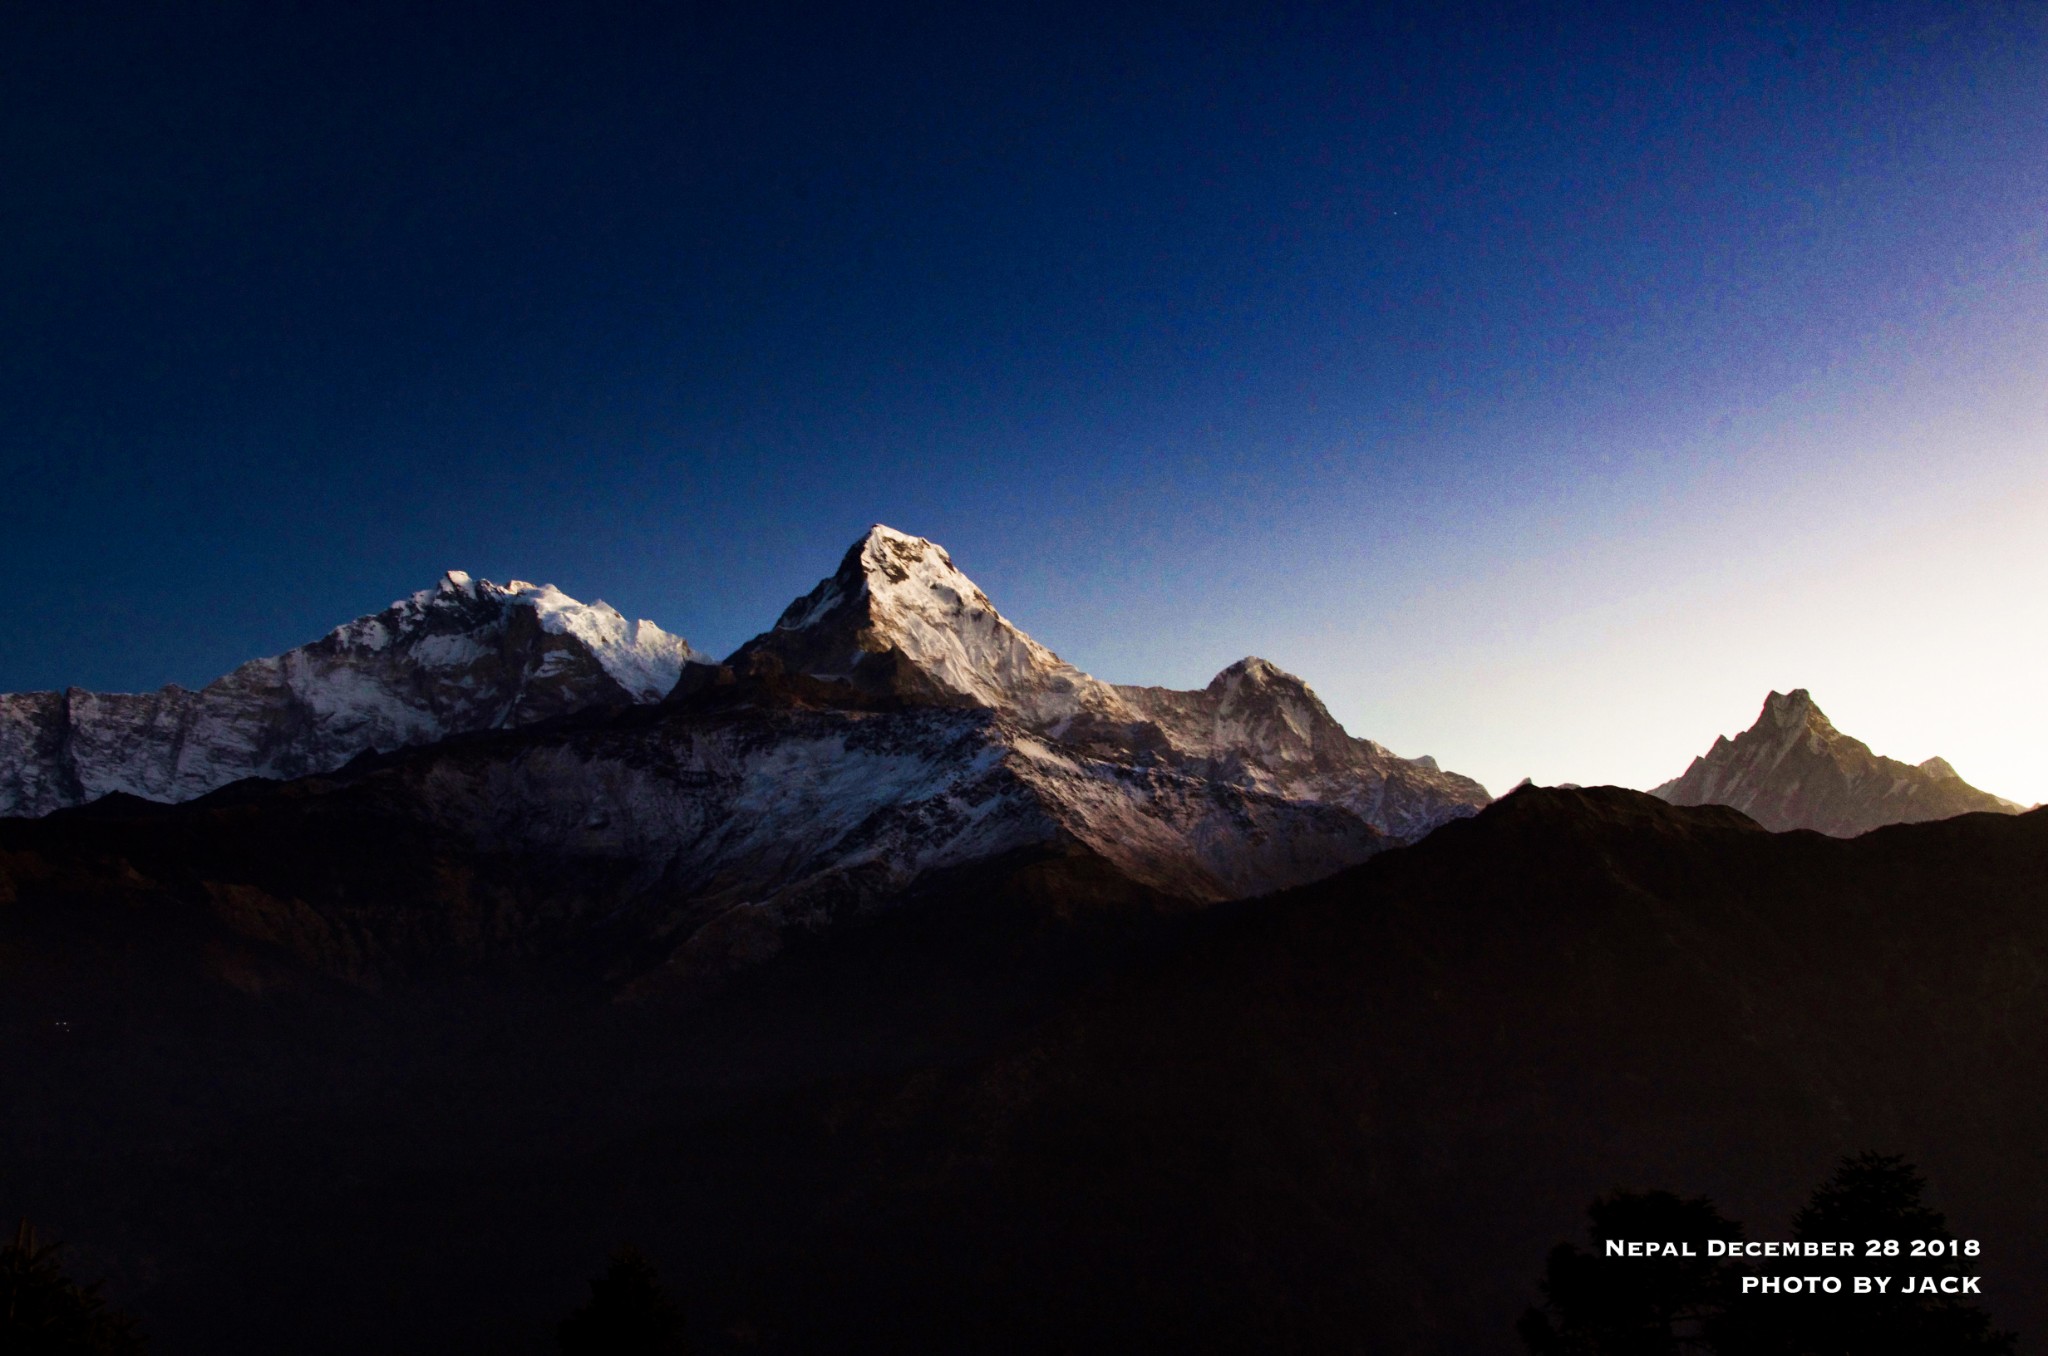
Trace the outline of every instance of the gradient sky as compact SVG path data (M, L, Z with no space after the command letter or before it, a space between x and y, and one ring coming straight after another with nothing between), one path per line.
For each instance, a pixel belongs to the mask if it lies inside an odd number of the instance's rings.
M259 3L6 6L0 29L0 688L190 686L429 584L446 568L554 583L727 652L813 583L873 520L940 540L1017 623L1102 678L1194 686L1248 652L1305 676L1352 730L1506 788L1520 778L1649 786L1753 719L1768 689L1808 686L1839 726L1898 758L1946 755L1971 782L2026 803L2048 795L2048 5L1060 6L641 6Z

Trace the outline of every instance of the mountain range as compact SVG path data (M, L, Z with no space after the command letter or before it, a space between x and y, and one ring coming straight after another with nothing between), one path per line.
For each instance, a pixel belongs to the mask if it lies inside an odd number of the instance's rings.
M457 735L527 726L590 710L674 700L717 684L786 673L838 685L852 701L884 698L903 707L993 711L1013 728L1122 764L1156 765L1304 805L1338 806L1400 842L1486 802L1478 784L1347 735L1302 681L1255 657L1228 667L1202 692L1110 685L1079 671L1009 623L938 545L878 525L847 553L840 567L722 665L649 621L628 622L606 604L583 605L550 586L482 581L452 570L437 585L278 656L251 661L196 692L172 685L154 693L38 692L0 695L0 814L41 815L117 792L163 802L183 802L245 777L285 779L335 771L357 756L431 744ZM1914 766L1880 756L1835 728L1804 689L1770 694L1755 726L1732 739L1722 738L1680 776L1651 790L1676 804L1728 804L1777 832L1801 827L1847 837L1881 825L2022 807L1968 785L1939 757ZM1228 872L1210 891L1238 889L1260 873Z
M685 663L708 661L681 639L646 621L628 622L606 604L582 605L551 586L478 581L459 571L376 614L358 618L310 644L245 664L195 692L174 685L147 694L107 694L78 690L0 695L0 814L39 815L118 792L159 801L184 801L248 776L283 779L330 771L361 753L425 744L462 732L518 727L587 708L657 700L671 689Z
M197 692L0 698L13 817L0 819L0 1207L69 1237L165 1353L536 1353L604 1251L631 1238L664 1263L702 1351L1508 1352L1546 1253L1614 1185L1706 1192L1740 1218L1781 1219L1839 1155L1870 1147L1912 1156L1974 1239L2000 1322L2041 1328L2042 1195L2048 812L2017 813L1944 772L1878 760L1794 692L1659 792L1523 787L1495 802L1473 781L1348 734L1300 679L1248 657L1194 692L1108 684L1023 634L933 543L877 526L769 628L719 663L604 606L461 576ZM1859 814L1935 820L1859 832Z
M1348 734L1301 679L1250 656L1194 692L1105 683L1068 664L1008 621L938 544L876 525L768 629L718 663L658 627L523 581L501 586L459 573L306 646L247 664L204 688L136 695L59 692L0 696L0 808L31 816L95 801L96 832L126 846L98 850L156 888L230 910L246 936L291 944L354 982L574 944L607 947L627 992L686 991L777 953L793 937L910 897L937 879L991 862L1062 861L1181 907L1253 896L1322 878L1487 805L1479 783ZM1938 759L1914 769L1837 732L1804 691L1771 695L1755 728L1714 748L1655 794L1676 804L1729 804L1769 827L1852 835L1884 823L2019 808L1968 786ZM349 926L307 903L322 892L355 894Z
M172 808L113 793L91 807L94 832L125 844L93 851L160 889L231 912L245 936L289 943L352 981L581 943L608 947L639 989L689 988L776 953L790 937L901 899L947 871L1027 857L1095 862L1128 888L1191 904L1246 897L1323 877L1488 803L1480 784L1347 734L1302 681L1255 657L1232 665L1199 692L1109 685L1076 670L1012 625L934 543L876 526L848 551L837 570L723 664L701 663L680 639L526 585L503 589L458 577L288 656L247 666L200 693L125 699L42 693L17 704L72 713L54 734L25 721L13 745L54 752L12 763L11 781L49 798L86 780L178 794L251 766L318 772L294 782L248 779ZM126 700L205 718L138 726L131 759L83 757L80 715ZM313 901L348 896L346 920Z

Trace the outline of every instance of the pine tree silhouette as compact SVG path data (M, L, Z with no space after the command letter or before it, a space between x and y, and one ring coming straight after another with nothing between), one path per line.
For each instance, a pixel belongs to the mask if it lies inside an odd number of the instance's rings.
M665 1293L654 1266L638 1250L627 1244L612 1252L605 1274L590 1281L591 1298L559 1326L558 1335L562 1356L685 1356L689 1349L684 1333L684 1313Z
M100 1282L82 1285L66 1276L60 1264L61 1243L40 1241L32 1225L23 1218L11 1243L0 1247L0 1350L11 1356L134 1356L146 1349L131 1318L109 1307L98 1293Z
M1707 1258L1606 1257L1603 1245L1610 1238L1676 1242L1690 1240L1702 1255L1704 1239L1741 1237L1740 1225L1724 1219L1706 1198L1682 1199L1665 1192L1614 1192L1590 1207L1592 1252L1564 1242L1551 1251L1540 1287L1546 1302L1526 1312L1517 1329L1532 1356L1844 1356L2013 1356L2016 1337L1994 1329L1986 1311L1940 1291L1901 1293L1906 1278L1974 1275L1976 1265L1969 1257L1913 1258L1910 1243L1953 1240L1943 1216L1923 1202L1924 1180L1904 1158L1867 1152L1845 1159L1793 1218L1793 1237L1803 1242L1852 1242L1856 1256L1799 1259L1798 1275L1843 1278L1841 1294L1741 1292L1741 1280L1750 1268ZM1886 1293L1856 1294L1849 1277L1889 1274L1892 1288ZM1901 1256L1866 1256L1868 1241L1898 1240Z
M1802 1356L2011 1356L2016 1335L1995 1330L1986 1311L1953 1296L1936 1293L1899 1293L1908 1278L1974 1275L1977 1266L1969 1257L1911 1258L1911 1242L1954 1239L1942 1214L1923 1203L1925 1181L1904 1158L1867 1152L1846 1158L1793 1218L1793 1236L1799 1240L1853 1243L1856 1256L1802 1260L1801 1273L1844 1278L1843 1293L1837 1295L1747 1296L1729 1314L1731 1326L1749 1335L1741 1350ZM1890 1275L1892 1287L1884 1294L1854 1295L1849 1278L1858 1275ZM1902 1255L1872 1257L1864 1254L1869 1241L1899 1241Z
M1624 1258L1604 1255L1607 1239L1688 1242L1703 1254L1702 1239L1740 1237L1741 1226L1724 1218L1706 1197L1683 1199L1671 1193L1616 1191L1595 1201L1589 1209L1591 1252L1566 1242L1551 1250L1541 1286L1546 1304L1526 1312L1517 1330L1533 1356L1667 1356L1712 1350L1709 1333L1733 1294L1735 1271L1725 1263L1696 1257Z

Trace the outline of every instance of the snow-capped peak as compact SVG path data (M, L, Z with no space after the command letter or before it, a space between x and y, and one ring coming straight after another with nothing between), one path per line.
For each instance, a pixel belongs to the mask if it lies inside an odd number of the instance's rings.
M584 645L606 673L638 700L656 701L673 687L684 664L713 661L649 620L629 621L603 600L586 605L552 585L514 579L503 586L451 568L434 587L395 602L385 613L351 622L331 634L346 648L378 650L395 641L409 645L416 660L434 666L471 661L480 629L499 628L512 609L531 609L543 633L573 637Z
M629 621L604 602L586 605L551 586L517 581L501 586L451 569L435 584L281 655L250 661L195 693L175 686L144 694L65 693L0 695L0 813L40 814L115 790L167 802L188 799L245 776L291 777L338 768L359 754L431 742L453 734L523 725L599 706L658 701L674 687L684 664L706 658L650 621Z
M1375 827L1405 838L1485 802L1484 788L1425 764L1401 760L1371 741L1352 739L1304 682L1256 655L1239 660L1198 691L1112 686L1081 671L1008 622L942 546L878 523L847 551L837 571L787 608L773 629L750 641L728 661L738 669L769 660L783 669L913 701L992 709L1054 740L1092 746L1144 748L1145 755L1268 792L1353 804Z
M1087 710L1130 718L1115 690L1079 671L1004 619L981 589L955 566L947 550L932 542L877 523L847 551L837 571L787 608L773 630L753 639L735 657L772 654L788 668L819 677L1001 711L1035 724L1052 724Z
M543 629L550 634L573 636L589 648L609 675L641 700L656 701L674 687L684 664L713 662L680 638L643 619L630 621L603 600L585 605L550 584L536 586L516 579L500 590L487 582L481 588L502 598L508 605L534 608Z
M963 606L993 616L998 615L985 594L955 567L948 552L938 544L877 523L845 555L838 570L805 597L794 602L777 622L776 630L790 631L810 629L829 619L842 604L857 604L867 598L882 600L885 618L908 613L937 619L941 613L957 613Z

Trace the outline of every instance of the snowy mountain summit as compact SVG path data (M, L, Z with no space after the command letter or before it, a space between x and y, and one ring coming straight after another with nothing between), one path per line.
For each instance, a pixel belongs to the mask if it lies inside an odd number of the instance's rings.
M1917 766L1874 754L1867 745L1837 730L1804 688L1785 693L1770 692L1755 725L1732 740L1723 736L1681 776L1653 789L1652 793L1676 805L1722 804L1738 809L1769 830L1810 829L1836 836L1854 836L1886 824L1934 820L1977 811L2016 813L2022 807L1967 784L1943 758L1931 758Z
M330 634L348 648L379 651L394 641L424 667L446 668L470 655L462 643L436 646L431 654L419 642L424 635L463 635L471 649L480 650L489 634L529 629L519 612L530 611L539 635L558 639L540 642L544 653L534 677L543 678L581 668L576 685L602 686L586 666L590 660L635 702L657 701L673 687L684 664L713 661L648 620L629 621L603 601L585 605L551 585L534 585L517 579L503 586L450 570L437 586L394 604L384 613L362 618ZM500 723L523 724L523 717Z
M956 568L944 547L878 524L846 553L837 571L788 607L774 628L744 645L732 661L742 665L769 656L790 671L848 683L865 692L900 696L934 704L991 709L1043 728L1086 712L1123 713L1113 689L1074 668L1005 619L976 584Z
M246 776L292 777L334 770L359 754L433 742L457 733L519 726L593 706L655 702L673 686L684 664L709 660L649 621L628 621L607 604L582 604L552 586L515 581L503 586L451 570L439 583L278 656L250 661L196 692L172 685L150 694L106 694L78 690L0 695L0 814L39 815L118 791L160 801L184 801Z
M1395 840L1407 840L1488 803L1486 791L1471 779L1440 771L1432 759L1402 759L1376 743L1350 736L1302 680L1255 656L1239 660L1198 691L1114 685L1080 671L1011 623L938 544L877 524L845 554L837 571L789 606L773 629L746 643L729 662L740 669L761 663L916 703L989 709L1035 734L1103 756L1132 758L1293 800L1343 806Z

